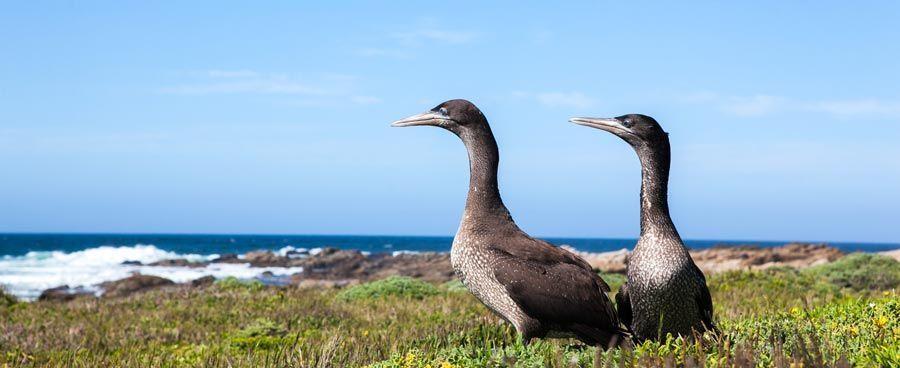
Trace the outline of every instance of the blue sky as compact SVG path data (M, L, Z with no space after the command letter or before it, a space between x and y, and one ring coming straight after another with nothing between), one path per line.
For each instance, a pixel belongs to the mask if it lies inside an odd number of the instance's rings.
M684 238L900 242L900 92L900 32L898 3L772 2L737 4L706 2L693 4L596 2L563 4L458 2L448 5L397 2L291 3L244 4L215 2L125 3L5 3L0 14L0 231L378 234L453 235L458 224L467 186L466 154L457 138L436 128L389 129L388 123L452 98L470 98L488 115L501 147L501 193L523 229L539 236L635 237L638 231L639 163L630 148L613 136L565 122L572 115L612 116L635 112L655 116L670 134L674 152L670 193L673 216Z

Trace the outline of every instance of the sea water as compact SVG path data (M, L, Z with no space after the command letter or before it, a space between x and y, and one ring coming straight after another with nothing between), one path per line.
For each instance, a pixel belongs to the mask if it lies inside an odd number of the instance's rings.
M298 267L251 267L247 264L210 264L204 267L170 267L146 266L146 264L168 259L186 259L192 261L208 261L228 253L240 254L256 250L269 250L283 255L293 250L315 251L325 247L360 250L367 253L424 252L448 252L453 237L388 236L249 235L195 235L47 234L0 234L0 285L13 295L26 300L33 300L45 289L64 285L99 292L98 283L125 278L135 272L163 277L176 282L183 282L206 276L223 277L232 276L244 279L258 278L265 272L283 276L303 271ZM602 252L631 248L635 244L635 239L546 238L557 245L566 244L583 251ZM743 245L778 246L786 242L774 242L687 240L687 245L692 248L705 248L717 245ZM845 251L880 251L900 248L899 244L843 243L830 243Z

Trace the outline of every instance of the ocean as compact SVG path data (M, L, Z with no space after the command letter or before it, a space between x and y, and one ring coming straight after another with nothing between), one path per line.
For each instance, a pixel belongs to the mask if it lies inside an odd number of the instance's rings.
M210 260L227 253L241 254L256 250L268 250L284 254L292 250L306 249L313 252L324 247L355 249L371 253L449 251L453 237L393 236L270 235L192 235L170 234L0 234L0 285L13 295L26 300L33 300L45 289L64 285L98 292L97 284L126 277L134 272L165 277L177 282L183 282L209 275L220 277L257 278L266 271L276 275L288 275L302 271L297 268L270 267L264 268L252 268L245 264L211 264L205 267L155 267L123 263L129 261L152 263L160 260L182 258L197 261ZM544 238L557 245L566 244L583 251L604 252L633 247L636 239L560 238ZM765 247L782 245L788 242L775 242L712 240L685 240L690 248L705 248L717 245L756 245ZM882 251L900 248L900 244L874 243L829 243L845 251Z

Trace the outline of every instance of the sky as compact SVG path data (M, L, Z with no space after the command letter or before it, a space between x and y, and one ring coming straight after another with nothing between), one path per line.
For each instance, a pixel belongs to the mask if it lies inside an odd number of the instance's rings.
M900 2L864 2L762 1L742 4L715 2L576 2L561 4L522 2L427 4L416 2L34 2L4 2L0 21L0 232L363 234L453 235L458 227L468 183L467 157L460 141L450 133L436 128L390 128L389 123L453 98L471 99L487 115L501 148L500 187L505 202L522 229L537 236L630 238L638 235L639 162L630 147L613 135L567 123L571 116L653 115L670 134L673 158L670 191L672 217L684 239L709 239L900 242L900 41Z

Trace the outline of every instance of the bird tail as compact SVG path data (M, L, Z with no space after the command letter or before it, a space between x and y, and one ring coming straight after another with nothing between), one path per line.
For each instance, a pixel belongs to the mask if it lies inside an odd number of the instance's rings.
M581 340L587 344L601 348L605 350L619 347L623 347L630 343L630 334L624 329L617 327L612 331L584 325L575 325L570 328Z

